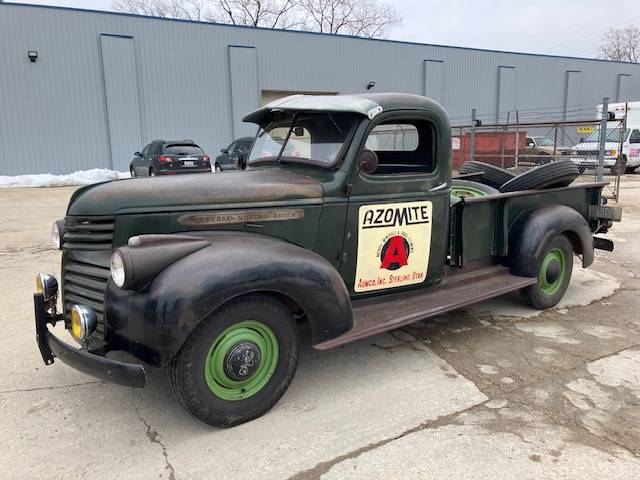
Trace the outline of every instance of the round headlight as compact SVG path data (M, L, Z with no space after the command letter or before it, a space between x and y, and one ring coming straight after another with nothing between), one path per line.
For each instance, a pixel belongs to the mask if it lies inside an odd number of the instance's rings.
M84 305L74 305L71 311L71 317L70 328L69 330L73 338L79 342L83 342L95 331L97 323L97 317L95 313L91 308Z
M45 303L50 302L54 303L57 299L58 289L58 283L56 279L53 275L45 273L38 273L36 276L36 291L43 294L44 299Z
M110 270L111 276L114 282L118 287L122 288L125 284L126 280L126 276L124 262L121 253L115 250L111 257L110 266Z
M55 221L52 226L51 232L51 236L52 242L54 246L57 250L61 248L61 239L62 237L58 221Z

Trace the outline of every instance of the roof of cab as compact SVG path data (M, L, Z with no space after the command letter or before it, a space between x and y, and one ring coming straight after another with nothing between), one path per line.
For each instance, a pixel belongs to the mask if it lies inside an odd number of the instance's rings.
M259 123L273 111L323 111L352 113L367 116L372 119L381 112L402 109L418 110L423 109L428 110L441 107L434 101L422 96L403 93L368 93L366 94L334 95L296 95L288 96L270 103L248 114L242 120L246 122Z

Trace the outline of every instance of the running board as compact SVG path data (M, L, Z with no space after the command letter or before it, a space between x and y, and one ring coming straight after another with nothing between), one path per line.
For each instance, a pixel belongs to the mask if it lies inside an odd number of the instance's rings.
M424 291L416 290L395 294L391 294L353 302L353 326L351 330L339 337L318 344L313 347L318 350L326 350L422 320L443 314L453 310L524 288L537 282L537 278L520 277L510 274L508 268L500 266L491 266L468 272L453 275L440 285L432 287L425 287Z

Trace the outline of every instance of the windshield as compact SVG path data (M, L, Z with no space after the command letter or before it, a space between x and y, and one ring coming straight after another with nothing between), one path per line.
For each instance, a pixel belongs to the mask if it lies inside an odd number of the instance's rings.
M298 161L309 161L329 166L337 162L344 146L357 122L357 117L351 114L327 113L280 112L271 123L260 129L249 156L249 164L283 161L293 162Z
M165 147L164 153L168 155L202 155L203 151L197 146L193 145L174 145L176 144Z
M554 144L554 140L548 137L533 137L533 138L538 146L553 146Z
M607 128L606 135L606 142L619 142L620 140L621 128ZM588 135L583 141L586 142L599 142L600 138L600 129L598 129ZM626 129L623 138L623 142L629 134L630 129Z

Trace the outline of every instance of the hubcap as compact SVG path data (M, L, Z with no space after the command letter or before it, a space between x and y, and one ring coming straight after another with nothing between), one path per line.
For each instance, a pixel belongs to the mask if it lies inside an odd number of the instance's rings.
M469 198L485 196L488 194L482 190L468 186L453 186L451 190L451 196L458 198Z
M242 342L233 346L228 352L225 357L224 366L224 371L227 376L234 380L243 380L252 376L259 367L261 359L261 354L257 345L252 342Z
M219 335L212 344L205 359L204 371L206 383L213 394L224 400L235 401L251 397L257 393L268 383L278 364L279 350L277 337L269 327L259 321L247 320L238 323L228 328Z
M566 271L566 259L563 251L559 248L555 248L546 253L541 266L539 276L539 283L542 290L546 295L553 295L558 291L563 282Z

